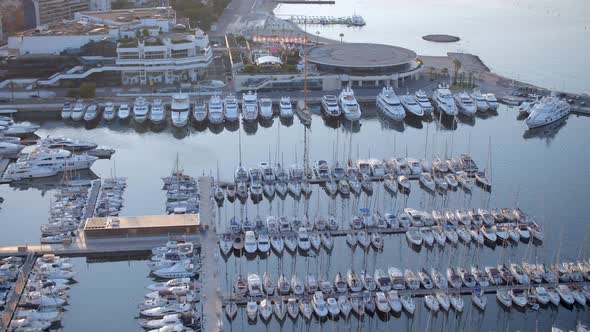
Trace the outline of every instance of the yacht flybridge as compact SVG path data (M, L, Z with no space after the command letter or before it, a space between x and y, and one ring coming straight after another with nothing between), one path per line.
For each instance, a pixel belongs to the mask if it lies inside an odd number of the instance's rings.
M432 113L434 109L428 97L424 91L423 90L419 90L415 92L414 97L417 103L419 104L423 111L425 115L428 115Z
M257 94L250 91L247 93L243 94L242 99L242 112L244 120L249 121L254 121L258 118L258 113Z
M336 118L341 116L341 111L340 107L338 103L338 99L336 96L332 95L324 95L321 100L322 108L326 116Z
M400 121L404 119L406 114L404 109L402 105L393 88L389 87L384 87L378 95L376 99L376 104L379 110L386 116L391 119L396 121Z
M225 118L226 120L231 122L236 121L239 119L239 111L238 104L237 100L234 95L229 95L225 97L224 102L224 112Z
M562 100L557 97L552 95L541 99L531 110L530 115L526 119L526 123L529 128L537 128L557 121L569 115L570 111L570 105L564 100Z
M210 100L208 106L208 118L210 123L213 124L219 124L223 123L224 119L223 106L221 98L215 95L210 98Z
M161 99L154 99L151 106L151 111L149 114L149 118L151 122L155 124L159 124L164 122L166 118L166 114L164 106Z
M408 95L403 95L400 97L401 103L404 107L407 112L418 117L421 117L425 115L423 108L416 102L415 98L411 95L407 94Z
M356 121L360 120L361 116L361 111L360 106L357 101L354 95L354 91L350 88L344 88L340 94L339 99L339 103L342 110L344 114L345 119L352 121Z
M171 119L174 126L179 128L187 125L190 111L190 104L189 95L182 93L177 93L172 96L171 111Z
M149 110L149 106L145 98L141 96L140 96L136 98L133 109L133 116L135 121L139 123L142 123L146 121L148 114Z

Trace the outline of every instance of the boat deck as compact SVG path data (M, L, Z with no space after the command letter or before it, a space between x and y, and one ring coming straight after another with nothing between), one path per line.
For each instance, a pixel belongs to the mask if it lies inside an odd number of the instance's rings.
M223 306L226 306L229 302L234 302L238 305L246 305L248 301L252 299L259 300L266 298L271 301L286 301L287 298L295 298L299 299L305 297L311 297L311 294L297 295L292 294L286 295L261 296L257 298L253 298L249 296L234 297L226 296L223 299ZM483 289L484 293L489 294L495 294L498 290L505 289L505 290L520 289L525 290L533 286L529 285L503 285L501 286L489 286ZM416 290L411 290L407 289L398 291L400 295L411 293L414 297L423 297L427 295L432 295L441 290L435 287L432 289L425 289L421 288ZM473 288L467 287L455 288L449 287L446 293L448 294L471 295L473 291ZM559 283L559 285L576 286L580 287L590 285L590 282L585 281L583 282L575 282ZM336 293L326 296L327 297L344 295L349 296L353 293L351 292L346 292L342 293ZM557 286L554 284L543 283L535 286L542 286L546 288ZM372 294L376 293L374 290Z
M221 309L222 305L221 292L219 281L219 267L221 264L217 242L216 231L214 206L213 197L213 178L209 177L199 177L198 182L201 193L200 212L201 223L203 228L201 236L201 255L202 267L200 275L202 282L202 297L201 301L203 313L203 331L222 331Z

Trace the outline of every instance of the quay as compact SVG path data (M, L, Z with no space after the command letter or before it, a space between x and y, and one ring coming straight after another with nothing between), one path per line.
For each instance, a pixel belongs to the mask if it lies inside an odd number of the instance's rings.
M199 188L201 193L200 210L200 218L203 228L201 239L201 260L202 266L200 276L202 283L201 299L203 323L203 331L222 331L222 305L221 290L219 280L220 272L219 268L221 264L216 234L215 213L213 198L213 178L204 176L198 179Z
M528 285L505 285L497 286L495 285L482 288L482 291L486 294L494 294L499 290L525 290L536 286L547 287L555 287L559 285L575 286L580 287L590 285L589 281L585 281L581 282L570 282L554 284L545 283ZM311 297L311 294L296 295L293 294L289 295L284 295L262 296L255 298L248 296L226 296L223 300L223 306L225 306L231 302L233 302L239 305L245 305L252 299L257 299L261 300L265 298L271 301L283 301L287 298L293 298L300 299L306 297ZM431 289L427 289L421 288L414 290L407 289L398 291L398 295L410 294L414 297L420 298L429 295L434 295L436 292L444 290L434 287ZM467 287L454 288L450 287L444 291L448 294L469 295L473 294L473 288ZM349 296L354 293L350 292L338 293L336 292L325 297L339 296L342 295ZM374 295L376 291L369 292ZM362 291L356 294L363 294Z
M18 305L32 269L36 258L34 253L29 253L17 277L15 284L14 289L9 295L6 302L5 309L0 319L0 331L8 331L8 328Z
M345 17L319 16L312 16L296 15L292 15L286 20L296 24L308 24L331 25L363 26L367 24L361 16L356 15Z
M94 180L91 187L83 217L80 223L79 228L81 230L83 230L87 219L93 217L95 211L96 205L100 191L101 185L101 180Z

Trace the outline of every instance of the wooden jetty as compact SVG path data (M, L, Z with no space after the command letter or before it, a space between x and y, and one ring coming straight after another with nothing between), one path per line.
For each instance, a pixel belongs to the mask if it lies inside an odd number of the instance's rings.
M35 257L34 253L29 253L26 258L25 262L22 267L17 277L13 291L9 295L6 302L5 309L0 319L0 331L8 331L8 328L18 305L32 269L36 258Z

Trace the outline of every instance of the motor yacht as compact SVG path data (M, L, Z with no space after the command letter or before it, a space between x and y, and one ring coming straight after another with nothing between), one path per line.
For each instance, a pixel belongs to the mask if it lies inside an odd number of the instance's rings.
M497 110L498 106L498 102L494 94L492 93L487 93L489 94L484 94L484 96L490 110Z
M347 274L347 282L349 287L352 292L359 292L363 290L363 285L362 283L354 271L348 269Z
M340 311L346 320L349 316L352 310L352 306L347 296L343 295L342 295L340 296L339 296L337 301Z
M272 315L273 310L270 302L268 299L264 299L260 302L259 307L259 311L260 315L263 320L263 321L268 322L268 321Z
M83 101L82 99L78 99L73 106L71 112L71 119L75 121L79 121L79 120L83 119L84 116L86 111L86 106Z
M338 99L336 96L332 95L324 95L321 100L322 108L322 109L324 113L327 117L336 118L340 117L341 115L341 111L340 107L338 103Z
M477 111L477 105L472 98L467 92L464 91L454 95L454 97L457 107L458 105L459 112L469 117L473 117Z
M425 114L423 109L416 101L413 95L407 94L406 95L402 95L400 98L401 103L406 111L406 114L410 114L418 117L422 117Z
M388 273L391 280L393 290L404 290L406 287L404 276L400 270L394 267L390 267L388 270Z
M27 155L22 157L17 160L17 164L19 162L30 164L32 166L48 167L55 169L58 171L66 171L86 169L90 168L99 157L92 156L85 154L73 154L72 152L62 149L51 149L43 147L38 147Z
M450 91L447 87L440 86L433 94L433 102L438 110L446 115L451 116L456 116L458 113L457 107Z
M541 99L532 109L525 121L529 129L540 127L553 123L569 115L571 108L569 104L564 100L552 95Z
M510 294L507 290L503 289L498 289L496 293L496 297L498 301L499 302L506 307L509 308L512 306L512 298Z
M192 263L183 262L179 262L168 268L164 268L157 270L153 271L154 275L155 275L161 278L176 278L193 277L197 271L195 267Z
M171 111L171 117L172 123L175 127L179 128L183 127L187 125L191 106L190 104L189 95L182 93L177 93L172 96Z
M440 307L439 303L437 299L434 295L426 295L424 298L424 302L426 307L431 311L434 312L438 312Z
M420 229L412 228L406 232L406 237L409 242L413 245L417 246L421 246L423 241L422 235L419 230Z
M207 119L208 115L207 106L204 100L200 98L197 98L193 107L192 112L192 116L194 121L198 124L202 123Z
M299 303L300 309L301 314L308 320L310 320L314 310L310 300L308 297L305 297L301 299Z
M118 118L121 120L125 120L129 118L131 113L130 108L128 104L123 103L122 105L121 103L118 109Z
M245 121L255 121L258 117L258 107L257 94L250 91L242 95L242 115Z
M385 314L389 313L391 311L391 307L387 298L384 292L378 291L375 295L375 301L377 309L381 312Z
M472 291L472 299L473 303L480 309L484 311L487 304L487 299L481 288L478 287Z
M297 319L300 309L299 311L299 306L296 298L289 298L287 304L287 312L291 318L292 319L294 320Z
M440 308L444 310L444 311L448 311L449 310L451 305L449 297L445 292L441 291L437 291L435 294L435 297L438 302L439 302L440 306Z
M104 107L103 112L103 118L107 121L111 121L117 117L117 112L115 107L113 103L111 102L107 102Z
M141 96L140 96L135 99L135 100L133 108L133 117L136 122L141 123L145 122L147 120L149 111L149 105L145 98Z
M272 103L271 99L267 98L261 98L259 101L259 114L260 118L264 120L268 120L272 118L273 116L273 110Z
M248 289L248 295L252 297L262 296L263 294L263 289L262 282L260 278L257 274L253 273L248 275L247 281Z
M248 230L250 231L246 231L245 235L244 248L247 254L254 254L258 248L256 238L254 231Z
M220 97L216 95L212 95L208 104L208 119L211 124L215 125L223 123L224 119L223 105L222 101Z
M339 271L336 275L334 285L338 293L343 293L347 291L348 290L347 285L347 283L340 272Z
M64 102L61 113L61 118L64 120L71 119L72 112L73 108L71 103L69 101L65 101L67 102Z
M223 106L224 110L223 114L225 119L230 122L238 121L239 117L239 111L238 104L237 100L234 95L227 95L224 99Z
M23 150L25 146L20 144L11 143L5 142L0 142L0 158L3 157L15 157L17 156L19 152Z
M409 192L411 189L411 183L408 177L404 175L401 175L397 177L397 183L400 190L405 192Z
M161 99L154 99L151 105L151 110L149 113L149 119L152 123L156 124L160 124L164 122L166 119L166 113L165 108Z
M565 285L558 285L556 289L557 292L560 297L562 302L567 305L571 306L575 303L575 299L573 294L569 287Z
M477 112L480 112L485 113L489 108L488 102L487 102L485 97L481 92L480 90L476 89L471 93L468 95L471 97L475 104L477 109Z
M319 318L322 318L327 316L329 311L323 296L322 292L318 291L313 295L311 303L314 311Z
M100 113L100 109L98 105L96 104L92 104L87 107L87 108L83 118L85 122L89 123L99 119Z
M289 96L284 96L280 98L279 109L279 113L281 118L289 119L293 117L294 115L293 107Z
M304 251L304 252L309 250L311 246L311 242L306 228L304 227L300 227L297 233L298 245L300 249L300 250Z
M347 87L340 92L339 99L339 104L344 114L345 119L349 121L356 121L360 120L361 116L361 111L360 106L355 98L354 93L352 89Z
M434 108L425 92L422 90L417 90L414 95L414 98L416 102L422 109L424 113L424 115L429 115L433 112Z
M372 314L375 312L376 306L375 300L373 294L372 295L369 291L365 291L363 294L363 300L365 308L365 311L366 309L367 313Z
M406 112L395 92L392 87L384 87L381 92L377 95L376 102L377 108L387 117L395 121L400 121L404 119L406 115ZM411 105L413 109L417 110L416 105Z
M251 300L247 302L246 310L248 318L251 320L255 320L258 314L258 305L255 300Z

